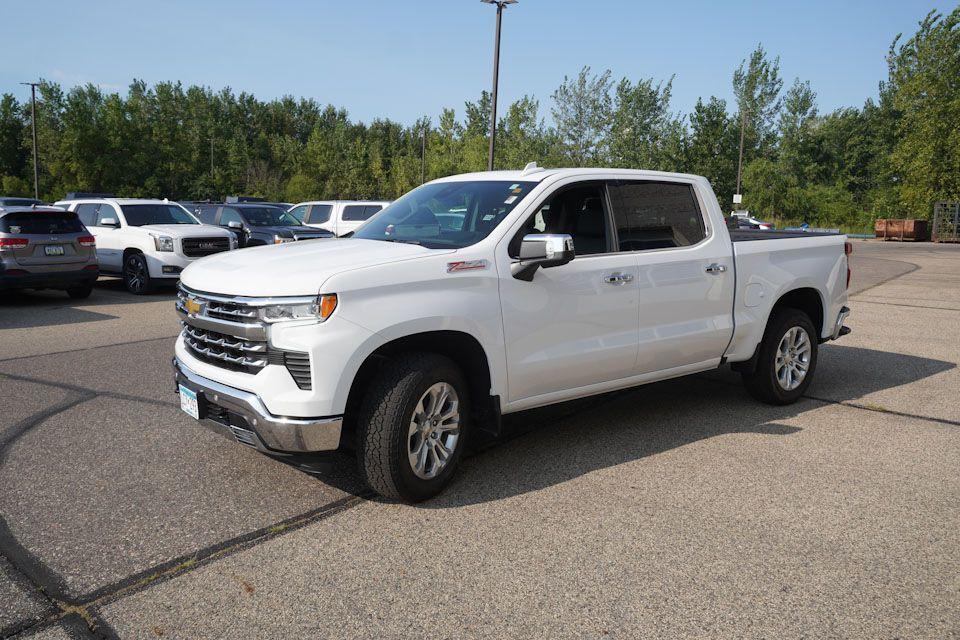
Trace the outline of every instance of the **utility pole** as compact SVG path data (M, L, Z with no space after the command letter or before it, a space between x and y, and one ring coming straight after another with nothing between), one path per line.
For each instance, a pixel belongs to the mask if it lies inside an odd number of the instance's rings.
M741 125L740 130L739 153L737 179L736 191L734 197L734 204L738 205L742 202L741 187L742 166L744 145L745 117L746 114L745 109L741 105Z
M502 12L506 5L514 4L519 0L480 0L488 4L493 4L497 6L495 37L493 74L490 135L488 161L488 171L492 171L494 167L494 161L497 118L497 104L499 60L501 33Z
M26 82L21 82L20 85L31 86L31 114L32 136L33 166L35 199L39 200L38 173L38 150L36 120L36 88L40 83Z

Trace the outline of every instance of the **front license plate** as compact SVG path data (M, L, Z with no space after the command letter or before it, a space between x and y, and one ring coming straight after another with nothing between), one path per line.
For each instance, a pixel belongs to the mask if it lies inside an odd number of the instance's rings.
M178 385L180 398L181 408L183 411L195 419L199 420L199 404L196 392L182 385Z
M46 256L64 256L64 249L62 245L46 245L44 248Z

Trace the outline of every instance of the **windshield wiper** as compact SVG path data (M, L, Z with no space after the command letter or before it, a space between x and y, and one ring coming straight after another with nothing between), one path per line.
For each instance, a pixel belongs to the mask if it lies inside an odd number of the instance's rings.
M388 238L379 238L379 240L389 242L402 243L416 245L420 246L423 244L419 241L410 239Z

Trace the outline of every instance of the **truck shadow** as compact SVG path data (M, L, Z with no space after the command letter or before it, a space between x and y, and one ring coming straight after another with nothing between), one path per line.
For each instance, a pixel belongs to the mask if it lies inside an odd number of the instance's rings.
M773 437L787 437L803 429L779 423L825 405L822 400L806 398L789 407L773 407L756 402L745 392L737 375L728 370L722 370L505 416L501 438L478 443L461 467L459 476L443 494L421 506L440 509L493 501L540 490L597 471L668 451L709 438L734 434L758 434ZM818 384L811 386L810 395L834 402L853 400L866 394L915 382L954 368L955 363L868 349L831 345L823 349Z

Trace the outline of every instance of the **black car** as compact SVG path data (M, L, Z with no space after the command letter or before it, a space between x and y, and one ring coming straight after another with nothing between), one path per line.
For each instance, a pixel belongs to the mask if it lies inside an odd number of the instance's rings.
M280 208L263 203L231 203L227 204L199 204L194 211L202 222L231 229L237 235L239 247L246 247L271 244L277 244L293 241L334 237L334 233L301 224L297 219Z

